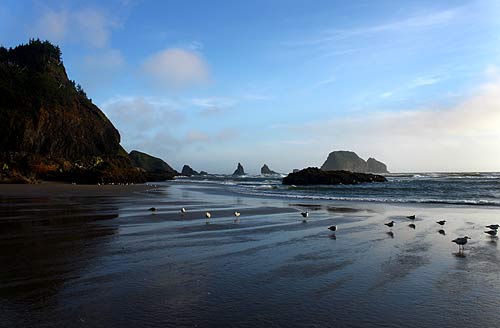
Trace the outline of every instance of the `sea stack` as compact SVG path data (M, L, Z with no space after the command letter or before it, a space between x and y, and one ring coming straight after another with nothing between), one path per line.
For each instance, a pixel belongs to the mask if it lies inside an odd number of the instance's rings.
M261 174L264 175L275 175L279 173L276 172L271 170L267 165L268 164L264 164L261 169Z
M343 170L352 172L365 173L389 173L385 164L373 158L370 158L366 161L358 156L355 152L349 151L334 151L329 154L327 159L321 167L321 170L326 171L336 171Z
M181 172L181 175L189 177L195 175L199 175L201 174L191 168L189 165L184 165Z
M240 164L242 163L238 163L237 169L234 171L233 176L239 176L244 175L246 174L242 165Z

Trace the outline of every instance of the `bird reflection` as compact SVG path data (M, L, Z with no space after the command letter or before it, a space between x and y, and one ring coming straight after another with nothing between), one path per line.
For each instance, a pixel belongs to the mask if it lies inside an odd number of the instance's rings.
M330 235L330 237L332 240L336 240L337 238L335 233L334 233Z
M466 257L465 253L461 250L457 251L459 252L453 253L452 253L455 257L460 258L464 258Z
M444 236L446 235L446 233L444 229L441 229L437 232L440 234Z
M389 237L394 238L394 233L391 231L387 232L386 232L388 236L391 236Z
M416 225L414 224L409 224L408 226L413 229L416 229Z

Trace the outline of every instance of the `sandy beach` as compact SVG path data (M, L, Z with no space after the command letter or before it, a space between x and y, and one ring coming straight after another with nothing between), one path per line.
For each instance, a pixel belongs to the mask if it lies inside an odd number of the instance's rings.
M3 327L117 327L127 325L139 327L394 327L464 326L494 327L500 318L499 255L497 240L483 233L485 225L500 222L499 208L449 205L414 205L281 199L235 194L220 186L173 182L156 185L110 186L88 186L53 184L0 186L0 315ZM471 237L462 256L451 240L464 234ZM301 210L310 212L307 223L302 222ZM234 210L242 212L239 222L234 222ZM208 209L213 215L208 225L204 214ZM382 224L392 220L396 222L392 230ZM338 230L335 235L326 228L337 224ZM410 222L405 216L416 214L416 222ZM436 220L448 220L444 227L438 226ZM183 216L179 211L182 206L189 211ZM158 208L153 214L147 209L151 207Z

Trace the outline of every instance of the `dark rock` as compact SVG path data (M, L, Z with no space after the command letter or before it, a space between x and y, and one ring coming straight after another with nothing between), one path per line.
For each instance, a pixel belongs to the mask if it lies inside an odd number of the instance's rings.
M353 172L368 173L366 172L375 173L388 173L387 168L385 164L374 159L370 158L368 162L359 157L356 153L349 151L334 151L329 154L327 159L321 167L322 170L327 171L344 170Z
M209 174L205 171L200 171L200 173L198 174L205 176L203 175L207 175Z
M130 152L129 157L131 160L134 167L139 168L145 175L147 181L161 181L173 179L179 173L161 159L139 151L134 150Z
M242 165L240 164L242 163L238 163L237 169L234 171L233 175L244 175L246 174Z
M286 185L315 185L352 184L378 182L387 182L386 178L380 175L361 173L357 173L346 171L325 171L318 168L309 167L298 172L291 173L283 179L282 183Z
M266 165L268 164L264 164L261 169L261 174L264 175L277 175L278 173L274 171L270 170L270 168Z
M201 174L191 168L190 166L186 165L184 165L181 172L181 175L190 177L191 176L195 175L199 175Z
M86 95L81 86L69 80L61 60L61 50L47 41L32 40L27 44L9 49L0 47L0 167L0 182L18 181L31 182L39 179L56 180L83 183L112 182L144 182L145 178L141 172L134 168L127 154L120 144L120 136L118 131L104 114Z
M369 158L367 161L367 171L371 173L389 173L387 169L387 165L373 158Z
M301 171L298 169L293 169L293 171L291 172L295 173Z

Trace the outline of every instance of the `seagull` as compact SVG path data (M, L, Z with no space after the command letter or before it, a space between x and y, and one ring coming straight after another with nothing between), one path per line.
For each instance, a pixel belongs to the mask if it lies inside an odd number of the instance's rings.
M239 217L241 214L240 212L236 211L233 213L236 218L234 221L236 223L240 222L239 221Z
M493 224L495 225L489 225L485 227L492 229L493 230L498 230L499 226L498 224Z
M207 225L209 222L210 217L211 219L211 213L210 212L206 212L205 214L206 220Z
M415 224L409 224L408 226L413 229L417 229L416 228Z
M392 221L388 223L385 223L385 225L391 228L393 227L395 222L393 221Z
M414 215L410 215L412 216L407 216L407 218L411 220L415 220L416 218L416 216Z
M184 208L180 208L182 209L180 210L182 215L186 214L187 212L187 210L183 207Z
M328 228L329 230L334 232L337 231L337 227L334 225L332 226L331 226Z
M442 226L444 226L446 222L446 220L440 220L442 221L437 221L438 224Z
M491 230L489 231L485 231L485 233L491 235L489 236L493 236L492 237L497 235L497 230Z
M459 251L462 250L463 250L465 244L467 244L468 240L468 239L472 239L470 237L466 236L465 237L457 238L451 241L455 243L459 246Z
M152 207L148 209L148 211L155 212L157 209L154 207Z

